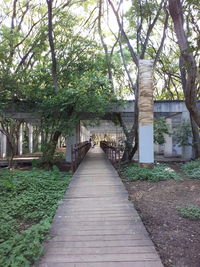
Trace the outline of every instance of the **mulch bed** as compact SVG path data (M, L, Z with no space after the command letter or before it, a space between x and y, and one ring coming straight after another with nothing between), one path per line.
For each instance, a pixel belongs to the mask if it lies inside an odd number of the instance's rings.
M200 206L200 180L189 179L183 175L184 177L183 181L168 180L155 183L146 181L124 182L129 193L129 197L133 202L141 217L159 253L165 267L200 267L200 220L191 220L180 216L177 211L176 207L179 206L183 207L189 205L196 205ZM173 168L178 169L177 165Z

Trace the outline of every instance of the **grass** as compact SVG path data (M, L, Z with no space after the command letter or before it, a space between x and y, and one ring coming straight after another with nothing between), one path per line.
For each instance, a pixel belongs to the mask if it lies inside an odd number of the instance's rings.
M45 238L50 228L51 222L57 208L59 201L63 196L71 176L69 173L62 173L55 169L52 171L35 170L25 171L13 170L15 171L3 170L0 171L0 248L0 266L5 267L26 267L31 266L38 259L42 252L41 244Z
M171 179L179 180L181 179L180 175L176 173L173 169L166 165L157 163L154 166L145 168L139 168L137 164L133 164L125 167L123 168L122 173L126 180L131 181L143 180L148 181L156 182Z
M200 179L200 160L195 160L197 161L192 161L184 164L182 167L183 172L189 176L189 177L197 179Z
M199 206L189 205L190 206L182 207L177 207L177 210L179 214L183 217L190 219L200 219L200 208Z

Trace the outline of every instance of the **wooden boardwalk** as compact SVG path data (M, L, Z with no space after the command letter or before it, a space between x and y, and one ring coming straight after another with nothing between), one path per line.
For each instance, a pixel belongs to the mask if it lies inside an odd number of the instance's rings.
M163 266L157 253L132 203L128 201L128 194L116 171L107 159L101 149L97 147L89 151L86 157L75 173L72 181L67 191L63 202L58 209L53 222L51 232L52 237L45 245L45 254L41 259L39 263L39 267L161 267Z

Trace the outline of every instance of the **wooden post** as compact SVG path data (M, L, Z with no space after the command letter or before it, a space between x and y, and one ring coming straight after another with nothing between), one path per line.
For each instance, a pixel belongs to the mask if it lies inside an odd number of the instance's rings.
M139 60L139 101L138 105L139 111L139 162L140 166L145 167L154 164L154 156L153 133L153 60Z

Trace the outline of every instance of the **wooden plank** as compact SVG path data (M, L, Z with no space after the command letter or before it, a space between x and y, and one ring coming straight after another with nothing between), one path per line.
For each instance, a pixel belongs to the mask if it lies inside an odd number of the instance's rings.
M72 182L54 218L50 234L52 238L44 244L46 254L40 259L39 267L112 267L161 267L163 266L156 251L140 218L132 203L128 201L128 194L123 185L116 171L99 148L95 148L90 151L74 175Z

